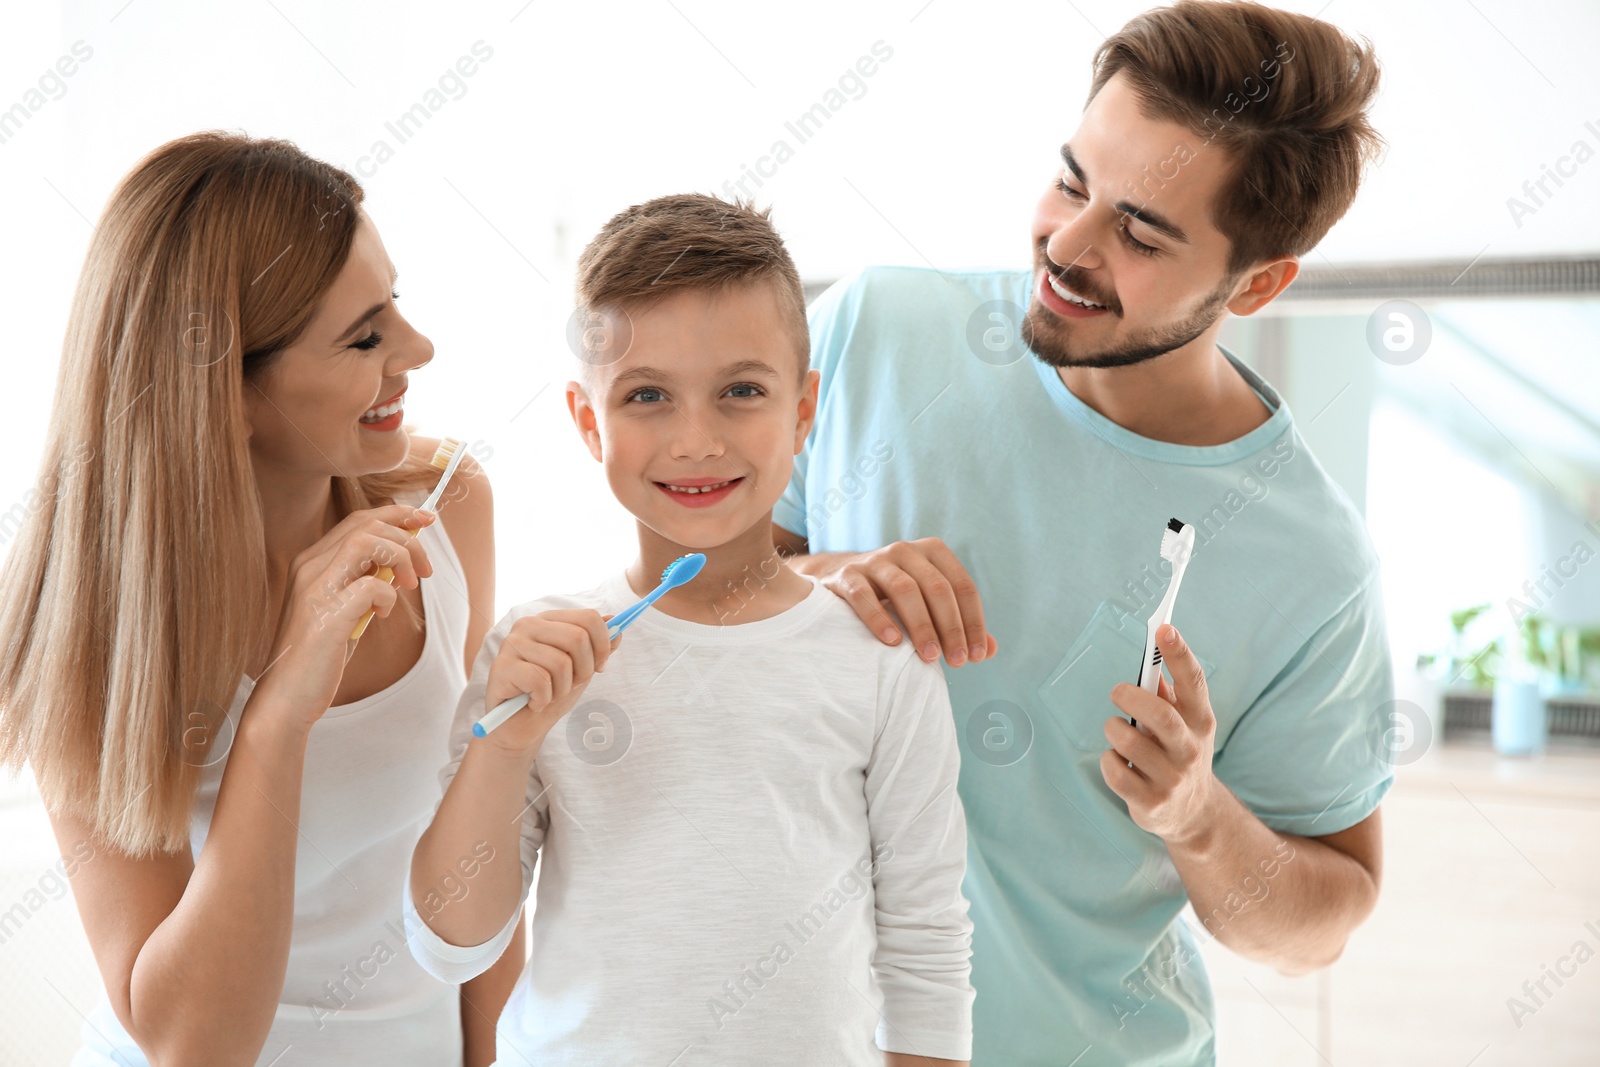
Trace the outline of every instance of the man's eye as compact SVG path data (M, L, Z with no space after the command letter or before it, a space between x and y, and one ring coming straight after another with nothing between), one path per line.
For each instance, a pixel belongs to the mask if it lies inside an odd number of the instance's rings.
M1059 190L1064 194L1074 199L1084 199L1084 194L1068 185L1064 177L1057 180L1056 185Z
M1125 241L1131 249L1138 254L1148 256L1153 256L1160 252L1159 248L1144 243L1135 238L1125 224L1120 228Z

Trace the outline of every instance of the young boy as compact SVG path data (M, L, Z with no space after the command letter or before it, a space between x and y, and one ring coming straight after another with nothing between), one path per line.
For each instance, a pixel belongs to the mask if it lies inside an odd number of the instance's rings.
M817 390L798 272L765 213L700 195L658 198L613 217L579 258L578 301L600 325L584 334L582 378L566 387L570 414L620 502L636 517L640 555L626 570L583 594L537 598L510 611L487 637L456 714L444 798L415 852L405 899L410 950L439 979L460 983L488 969L511 940L542 849L530 958L497 1025L500 1064L750 1065L954 1064L970 1057L970 924L962 891L966 825L957 792L958 748L942 671L909 648L877 642L843 599L784 565L773 547L771 513L815 417ZM708 558L698 578L666 594L613 642L604 622L654 589L668 564L694 551ZM529 705L480 740L470 729L492 706L523 692Z

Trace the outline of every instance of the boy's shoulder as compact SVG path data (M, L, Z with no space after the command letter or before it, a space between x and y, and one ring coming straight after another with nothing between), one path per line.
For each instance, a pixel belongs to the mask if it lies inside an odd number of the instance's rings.
M900 640L892 645L886 644L872 632L848 602L824 587L820 589L825 598L816 620L817 633L833 646L837 653L863 665L872 665L882 676L891 681L904 670L918 670L943 671L938 663L924 661L916 653L909 639L902 630Z

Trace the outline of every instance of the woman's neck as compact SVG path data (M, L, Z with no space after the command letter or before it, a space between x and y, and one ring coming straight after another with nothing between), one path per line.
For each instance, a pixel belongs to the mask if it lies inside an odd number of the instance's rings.
M275 587L284 581L295 558L321 538L336 521L331 478L325 475L299 474L270 469L263 464L256 463L256 478L262 509L264 542L269 576Z

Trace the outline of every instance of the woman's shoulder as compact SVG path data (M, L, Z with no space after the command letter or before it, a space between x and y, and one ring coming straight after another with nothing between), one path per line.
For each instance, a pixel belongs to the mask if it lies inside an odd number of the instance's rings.
M489 478L483 467L472 454L469 447L464 442L461 447L468 450L459 464L438 505L439 521L444 524L453 541L475 541L492 534L493 502ZM442 441L438 438L412 436L410 440L411 458L424 463L435 455Z

